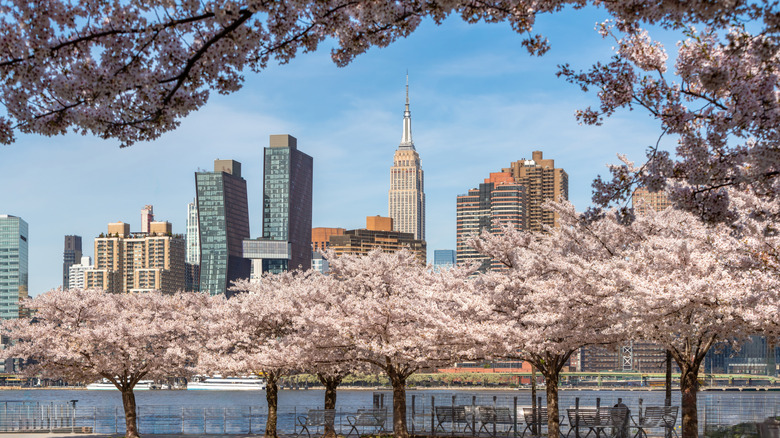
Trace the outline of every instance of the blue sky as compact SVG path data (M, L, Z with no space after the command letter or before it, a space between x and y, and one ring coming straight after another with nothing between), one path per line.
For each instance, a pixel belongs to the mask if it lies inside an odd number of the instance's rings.
M599 127L579 126L573 112L597 102L595 97L555 76L558 64L567 62L579 69L611 56L611 44L594 32L594 24L606 18L596 9L540 17L536 28L549 38L553 49L541 58L530 57L507 23L470 25L454 16L439 27L427 21L411 36L383 49L374 48L343 69L331 63L328 41L316 53L302 54L287 65L273 66L261 74L248 73L244 89L229 96L213 95L207 106L183 120L180 128L151 142L120 149L117 142L73 134L58 137L20 136L15 144L0 148L0 173L4 189L0 191L0 214L18 215L29 223L30 292L33 296L60 285L64 234L82 235L85 255L93 256L93 240L112 221L130 222L132 230L140 230L140 209L146 204L154 205L155 219L172 221L175 233L185 232L186 206L195 197L194 174L199 168L212 170L214 158L239 160L248 183L251 235L261 235L262 152L271 134L291 134L297 138L299 149L314 157L314 227L364 228L366 215L387 215L387 195L393 154L401 138L405 73L409 71L413 138L425 173L429 260L435 249L455 249L455 197L478 185L489 174L540 149L569 175L571 200L579 211L590 205L591 181L622 153L638 161L644 157L644 150L657 141L660 126L643 111L621 112ZM662 145L667 149L674 146L668 138Z

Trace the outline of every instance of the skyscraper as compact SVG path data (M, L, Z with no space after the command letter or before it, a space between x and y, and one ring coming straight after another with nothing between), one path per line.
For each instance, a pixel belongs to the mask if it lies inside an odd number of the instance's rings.
M69 277L70 267L80 262L82 255L82 240L81 236L73 235L66 235L64 239L63 268L63 278L62 289L68 289L70 282Z
M241 177L241 164L233 160L214 160L214 172L195 172L200 243L200 290L214 295L225 294L234 280L250 278L250 261L243 258L243 240L249 238L249 219L246 181Z
M531 160L522 159L510 164L510 168L504 168L501 172L508 172L514 177L515 181L526 188L527 202L527 226L530 231L542 231L545 226L558 226L558 214L542 208L543 203L548 200L562 201L568 199L568 175L563 169L555 168L553 159L544 159L542 151L533 151Z
M262 259L262 272L279 272L301 268L305 271L311 267L313 163L313 158L297 149L297 140L293 135L270 135L270 144L264 151L263 218L262 238L250 244L255 248L252 258ZM284 257L281 251L281 242L286 242L289 253ZM267 254L258 246L266 245L270 250Z
M188 291L199 291L200 271L200 241L197 204L193 200L188 206L186 229L186 284L185 289Z
M393 165L390 172L389 211L389 217L393 219L394 230L406 233L412 233L416 239L425 241L425 210L424 177L420 159L413 142L411 128L411 118L409 106L408 76L407 74L406 95L406 101L404 114L402 139L395 153Z
M196 202L194 201L188 204L186 228L186 240L187 244L186 249L186 262L190 264L200 264L200 247L199 234L198 211Z
M14 319L19 317L19 301L28 297L28 224L21 218L9 215L0 215L0 319Z
M185 289L185 242L182 235L172 235L172 225L168 222L151 222L146 233L131 233L129 224L120 222L108 224L108 234L99 236L95 240L95 263L93 268L84 270L84 288L101 288L112 293L160 291L167 293L173 293Z
M481 234L484 229L493 233L498 232L501 225L511 225L516 229L527 230L527 203L525 186L518 184L509 172L495 172L475 189L471 189L467 194L457 196L456 209L456 255L458 263L481 262L480 270L487 270L491 263L489 258L479 253L466 242L471 236ZM496 263L494 268L500 267Z

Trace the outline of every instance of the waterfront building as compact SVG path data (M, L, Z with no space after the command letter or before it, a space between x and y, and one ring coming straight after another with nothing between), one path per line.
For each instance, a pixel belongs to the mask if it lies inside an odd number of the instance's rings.
M554 159L543 159L543 151L533 151L531 160L522 159L510 164L510 168L505 168L501 171L510 173L517 183L525 187L526 194L527 212L526 217L527 229L531 231L542 231L544 226L555 227L559 226L559 221L557 213L541 208L545 201L550 200L559 201L568 199L568 175L562 168L555 168Z
M185 290L190 291L199 291L200 273L200 237L198 219L197 203L194 201L188 204L186 228L186 257L185 255L186 283Z
M141 233L150 233L150 224L154 221L153 206L151 205L145 205L141 212Z
M455 266L456 262L456 250L434 250L434 258L433 267L435 272L450 269Z
M366 255L371 251L378 248L385 252L395 252L405 248L413 252L422 264L426 264L426 241L415 239L413 234L393 231L393 222L392 218L377 216L368 216L366 220L366 229L346 230L343 235L331 235L330 240L330 249L338 256L344 254Z
M763 336L750 336L748 340L742 344L738 351L729 345L711 349L705 358L704 369L705 373L728 374L747 374L777 376L779 371L777 366L780 361L780 347L775 343L768 342L767 338Z
M66 289L76 289L74 288L83 289L85 286L85 271L95 268L93 267L91 257L87 256L82 256L80 259L80 263L71 265L69 269L69 282Z
M403 123L402 139L394 155L393 165L390 172L389 209L389 217L393 219L394 231L412 234L416 240L425 241L425 209L424 176L419 155L415 148L412 137L409 98L408 76L407 74L406 95L406 100Z
M174 293L185 289L185 242L182 235L172 235L172 225L168 222L151 222L147 233L131 234L129 224L118 222L108 224L108 233L95 238L95 260L94 267L84 271L84 288L101 288L111 293L144 292L159 290L165 293Z
M73 235L66 235L64 239L63 266L63 277L62 288L65 289L69 288L70 282L69 277L70 267L79 262L82 257L82 240L81 236Z
M494 172L476 188L472 189L466 194L457 196L456 207L456 260L458 264L477 262L481 264L480 270L484 271L493 267L498 270L499 266L467 244L468 239L472 236L481 234L485 230L494 233L500 232L500 225L510 225L516 229L527 230L527 215L525 186L516 182L512 175L507 172Z
M313 158L297 149L297 138L290 135L270 135L269 147L264 149L263 214L262 238L249 242L250 248L244 247L250 251L245 257L263 261L253 262L253 266L260 267L262 272L272 272L276 273L294 269L308 270L311 266L313 162Z
M0 216L0 319L14 319L20 317L19 301L28 298L29 275L28 266L28 250L29 228L27 223L19 217L5 214Z
M200 254L200 291L207 292L213 295L226 294L231 282L241 279L247 279L250 275L250 261L243 256L243 240L249 238L249 219L246 181L241 177L241 163L234 160L219 160L214 161L214 172L195 172Z

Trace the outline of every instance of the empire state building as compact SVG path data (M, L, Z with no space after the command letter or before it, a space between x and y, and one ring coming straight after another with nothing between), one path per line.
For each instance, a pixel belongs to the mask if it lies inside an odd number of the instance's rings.
M409 106L409 97L408 76L407 74L406 93L406 101L403 122L403 130L401 142L395 153L390 175L389 206L389 215L393 220L393 230L413 234L415 239L425 240L425 209L424 178L419 155L416 150L412 139L411 124L411 116Z

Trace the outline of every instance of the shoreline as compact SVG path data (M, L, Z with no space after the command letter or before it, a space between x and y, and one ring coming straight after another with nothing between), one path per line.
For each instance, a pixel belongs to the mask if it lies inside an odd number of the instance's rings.
M475 391L505 391L530 392L531 388L501 387L484 387L470 386L464 387L436 386L434 387L407 387L406 391L460 391L464 392ZM568 387L566 388L559 388L559 392L602 391L658 392L664 391L664 387ZM698 392L767 392L780 391L780 386L719 386L715 387L703 387ZM87 391L87 387L34 387L0 386L0 391L55 390ZM346 386L337 388L341 391L392 391L391 387L379 386L375 387ZM280 388L280 390L294 391L325 390L324 386L311 386L304 389ZM159 389L151 391L186 391L186 389ZM544 385L537 386L537 391L544 391ZM679 391L679 387L673 386L671 391L675 392Z

